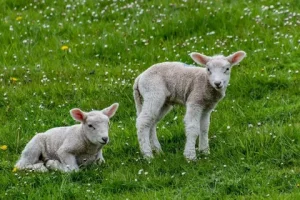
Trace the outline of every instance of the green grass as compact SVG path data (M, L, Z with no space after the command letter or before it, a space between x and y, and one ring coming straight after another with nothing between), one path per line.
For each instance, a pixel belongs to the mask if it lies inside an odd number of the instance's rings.
M2 0L0 4L0 84L0 145L8 145L8 150L0 150L0 199L221 199L300 199L300 193L300 122L300 86L300 66L299 28L300 0L266 1L253 0L199 1L183 1L179 0L165 1L114 1L110 0L94 1L24 1ZM200 156L198 161L189 163L182 157L185 140L183 121L184 107L177 106L158 126L158 135L165 154L156 157L149 163L141 158L137 141L135 125L135 111L132 93L133 80L141 72L157 62L170 61L181 61L189 64L193 63L188 53L195 51L210 55L221 53L227 55L238 50L247 51L247 58L233 70L230 85L225 99L221 101L212 116L210 131L211 156L206 157ZM111 142L104 149L105 165L85 168L78 173L64 174L57 172L44 173L20 172L12 172L13 167L25 145L35 134L56 126L71 125L75 123L69 115L69 110L78 107L84 110L101 109L114 102L120 102L120 108L112 120L110 135ZM70 48L65 51L61 50L62 45L66 45Z

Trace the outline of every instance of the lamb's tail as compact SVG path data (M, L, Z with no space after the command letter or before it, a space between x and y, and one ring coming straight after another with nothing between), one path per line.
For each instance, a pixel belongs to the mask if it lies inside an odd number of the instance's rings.
M142 109L142 103L141 96L140 92L138 88L138 85L140 77L139 75L135 80L133 87L133 93L135 104L137 116L139 115Z

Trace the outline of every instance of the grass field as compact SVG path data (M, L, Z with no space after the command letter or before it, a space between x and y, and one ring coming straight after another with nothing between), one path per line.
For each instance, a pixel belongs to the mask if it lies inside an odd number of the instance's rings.
M0 0L0 7L0 124L0 199L169 199L300 199L300 47L300 0L283 0L279 2L274 0L218 0L214 1L198 0L154 0L150 1L140 0L84 0L72 1ZM178 61L194 64L188 54L192 52L199 52L207 55L222 54L228 55L239 50L247 51L247 57L233 71L225 99L219 103L212 116L209 136L211 153L208 157L200 156L198 161L189 163L182 157L185 140L183 120L184 108L178 106L158 125L158 134L164 153L149 162L142 159L138 147L135 125L135 111L132 93L132 82L138 74L157 62ZM75 123L69 114L71 108L78 107L87 111L106 107L114 102L120 102L120 108L111 121L110 142L104 149L105 165L85 167L78 173L65 174L57 172L40 173L13 171L14 165L27 142L37 133L56 126L71 125Z

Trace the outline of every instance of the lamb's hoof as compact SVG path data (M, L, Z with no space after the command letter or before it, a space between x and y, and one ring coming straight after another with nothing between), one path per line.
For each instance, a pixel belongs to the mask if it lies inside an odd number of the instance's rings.
M49 171L44 165L43 163L37 163L39 164L32 165L31 170L35 171L36 172L40 172L44 173Z
M144 160L145 159L148 161L152 160L154 158L152 153L144 153L143 158L144 156Z
M103 159L98 159L97 161L96 159L96 164L99 165L101 165L105 163L105 160Z
M153 151L157 154L163 154L164 153L161 148L154 148Z
M42 167L38 170L36 171L44 173L49 171L46 167Z
M196 161L197 160L196 153L194 152L187 152L189 153L184 153L184 155L186 159L189 163L191 161Z
M70 167L72 166L66 165L63 169L62 171L68 173L72 173L76 172L74 173L79 172L79 168L76 168L72 167L74 168Z
M207 156L210 154L210 149L208 148L200 150L199 149L200 154Z
M195 157L186 157L187 162L193 162L197 161L197 158Z
M54 170L58 168L58 165L56 160L47 160L45 164L46 167L51 170Z

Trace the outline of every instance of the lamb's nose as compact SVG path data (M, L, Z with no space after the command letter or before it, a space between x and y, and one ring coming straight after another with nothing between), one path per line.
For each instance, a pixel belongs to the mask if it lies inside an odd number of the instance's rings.
M106 144L108 141L108 137L102 137L102 139Z
M214 82L214 83L218 88L221 84L221 81L218 81Z

